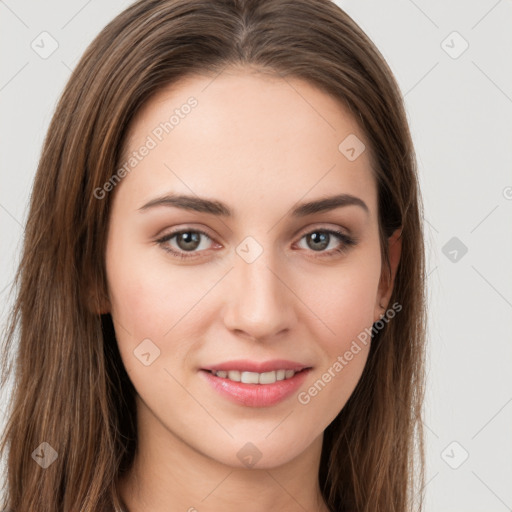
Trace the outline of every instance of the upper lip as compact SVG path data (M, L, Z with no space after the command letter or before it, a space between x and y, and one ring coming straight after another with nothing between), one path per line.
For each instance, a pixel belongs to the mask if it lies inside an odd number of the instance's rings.
M282 369L287 370L293 370L297 372L310 367L310 366L297 362L286 360L271 360L263 362L259 362L246 360L232 360L230 361L224 362L202 368L203 370L214 371L228 371L232 370L237 371L244 371L260 373L274 371Z

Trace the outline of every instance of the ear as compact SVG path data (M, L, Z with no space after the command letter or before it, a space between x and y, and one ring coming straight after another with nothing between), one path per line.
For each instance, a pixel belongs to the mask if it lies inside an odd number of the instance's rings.
M386 310L392 293L397 269L400 261L402 245L402 240L401 236L402 232L402 228L398 228L388 239L388 250L390 267L391 273L386 265L383 267L380 280L374 314L374 322L378 321Z
M111 305L109 299L100 291L100 287L95 285L89 284L87 288L85 301L86 300L87 309L94 315L101 315L105 314L110 313L111 309Z

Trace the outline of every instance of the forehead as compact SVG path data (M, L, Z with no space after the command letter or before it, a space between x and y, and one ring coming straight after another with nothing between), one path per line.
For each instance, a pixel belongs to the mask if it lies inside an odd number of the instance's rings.
M122 163L131 161L133 170L123 179L122 188L129 188L131 198L139 203L157 194L170 191L214 197L236 192L239 207L254 200L285 203L289 206L303 198L316 197L337 192L364 196L369 207L375 207L376 191L371 164L370 148L361 129L348 109L338 100L305 81L288 77L284 79L252 71L230 70L215 76L189 76L163 89L144 105L132 123L126 142ZM356 159L346 157L347 144L362 152ZM140 157L143 146L152 148Z

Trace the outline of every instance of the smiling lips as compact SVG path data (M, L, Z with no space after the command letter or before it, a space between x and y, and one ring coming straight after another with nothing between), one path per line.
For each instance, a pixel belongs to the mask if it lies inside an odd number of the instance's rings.
M203 369L211 372L215 376L228 379L235 382L241 382L247 384L261 384L265 385L292 378L297 373L307 368L307 366L297 362L285 360L273 360L265 362L256 362L245 360L233 360L215 365Z
M210 385L217 391L232 401L246 406L257 407L271 406L283 400L292 394L300 386L311 367L296 362L283 360L275 360L262 363L248 361L230 361L202 369L201 373L205 376Z

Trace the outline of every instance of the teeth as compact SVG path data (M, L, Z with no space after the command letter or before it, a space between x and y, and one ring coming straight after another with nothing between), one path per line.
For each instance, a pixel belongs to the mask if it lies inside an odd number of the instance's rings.
M271 371L269 372L265 372L260 374L259 377L259 383L262 384L271 384L276 382L276 373L275 371Z
M227 378L233 381L240 382L241 380L241 375L239 371L234 370L228 372Z
M246 372L248 371L241 372L236 370L224 371L213 371L212 373L218 377L222 378L226 378L233 381L249 384L272 384L278 381L288 379L294 376L296 372L293 370L289 370L279 369L281 370L260 373L254 372Z
M253 384L258 384L259 380L260 374L253 372L242 372L241 375L241 381L242 383Z

